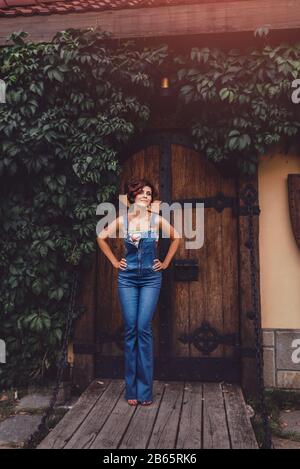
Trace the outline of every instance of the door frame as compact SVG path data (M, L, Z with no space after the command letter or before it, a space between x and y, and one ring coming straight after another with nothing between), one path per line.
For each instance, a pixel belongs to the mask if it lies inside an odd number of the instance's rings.
M238 281L240 340L237 357L239 372L234 371L230 374L230 369L237 369L236 361L232 362L228 359L209 358L181 358L170 360L168 356L170 335L168 331L169 318L168 317L170 292L166 286L171 284L172 269L168 269L164 272L165 286L161 288L159 327L161 331L166 331L160 334L159 351L160 363L154 363L154 375L159 379L186 379L185 375L179 376L178 371L178 364L181 369L186 369L191 380L199 380L208 360L214 360L214 375L210 377L206 374L207 380L213 380L217 369L218 381L223 381L225 375L228 381L239 382L247 393L254 395L258 393L257 382L257 354L255 328L253 323L252 308L250 256L249 248L247 244L249 230L248 225L246 192L250 186L255 199L253 222L254 232L254 254L256 265L256 284L258 295L257 302L258 306L259 334L261 331L259 257L259 215L260 211L258 203L258 175L257 170L253 176L243 176L235 172L235 167L217 162L216 166L221 173L235 174L237 183L237 196L235 201L221 200L221 204L231 204L237 218L238 230ZM99 369L105 373L114 369L116 378L122 376L124 357L114 357L113 363L106 357L99 362L99 353L101 348L97 342L97 308L95 291L101 280L97 278L97 261L99 253L98 246L91 267L82 277L79 300L86 308L86 312L76 325L73 338L73 381L78 387L83 388L97 375L96 370ZM170 179L165 176L171 163L171 144L182 145L195 150L192 138L183 130L155 130L150 129L132 140L122 152L119 160L121 165L132 155L151 145L159 145L161 149L160 168L160 198L165 202L173 202L169 199L170 189ZM167 251L170 240L161 237L161 245L162 255ZM120 339L118 330L116 340ZM94 327L90 327L91 322Z

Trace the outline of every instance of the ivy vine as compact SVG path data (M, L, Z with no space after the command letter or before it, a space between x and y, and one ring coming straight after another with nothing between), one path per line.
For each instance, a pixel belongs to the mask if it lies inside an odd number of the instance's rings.
M195 140L195 147L209 159L217 163L226 160L234 163L241 174L254 174L259 163L259 156L264 154L273 146L280 143L285 149L297 142L299 136L300 120L300 108L292 102L293 80L300 76L300 43L293 45L283 44L273 47L267 44L261 48L248 48L245 52L234 48L226 52L220 49L204 47L202 48L192 47L188 55L175 57L174 61L178 64L178 69L172 80L179 91L179 103L183 103L180 108L186 116L188 127Z
M5 386L27 383L31 380L40 380L54 372L65 324L73 266L89 261L96 245L96 208L99 203L112 199L116 195L118 174L121 170L117 155L133 134L142 130L150 115L149 103L154 89L152 78L141 72L143 64L155 66L165 53L164 48L137 50L134 42L128 41L117 47L109 41L108 35L98 30L77 31L69 30L57 34L49 44L25 43L26 33L12 35L14 45L2 48L0 52L1 76L7 84L6 104L0 105L0 127L1 143L0 164L1 186L0 211L2 222L0 230L0 308L1 312L0 337L6 341L7 353L6 364L0 367L1 384ZM75 311L74 321L81 311Z

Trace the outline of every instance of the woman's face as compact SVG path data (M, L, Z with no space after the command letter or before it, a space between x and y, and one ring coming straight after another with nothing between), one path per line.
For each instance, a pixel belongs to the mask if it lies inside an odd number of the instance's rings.
M151 204L152 200L152 191L151 187L147 186L144 186L139 194L136 195L135 200L135 204L141 205L142 206L147 207Z

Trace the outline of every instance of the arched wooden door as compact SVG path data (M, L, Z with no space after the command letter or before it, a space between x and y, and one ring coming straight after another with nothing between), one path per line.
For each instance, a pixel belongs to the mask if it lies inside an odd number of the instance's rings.
M199 249L186 249L183 239L169 269L163 271L163 282L158 305L153 322L154 352L154 379L183 379L217 381L222 380L239 381L239 359L238 352L239 334L238 241L237 218L234 214L237 186L234 176L225 176L211 163L194 150L184 136L162 133L142 138L143 142L130 149L129 154L124 155L123 170L120 180L120 193L122 193L124 181L131 176L146 177L157 183L160 200L172 203L190 201L195 208L195 202L204 202L204 245ZM123 325L117 291L117 272L99 249L97 257L96 343L95 372L98 377L124 377L123 339ZM111 246L119 259L124 255L123 239L109 239ZM160 259L163 260L171 240L161 238L159 242Z

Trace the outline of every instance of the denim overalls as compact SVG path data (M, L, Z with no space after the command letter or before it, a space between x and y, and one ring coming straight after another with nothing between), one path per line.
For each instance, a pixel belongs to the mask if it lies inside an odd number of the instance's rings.
M127 263L125 270L119 269L118 274L118 291L124 323L124 347L126 399L153 400L152 390L153 378L153 352L152 319L158 302L162 279L162 271L155 271L153 267L154 261L157 257L157 248L158 230L156 234L154 230L156 213L152 213L150 220L150 230L141 232L141 238L136 246L131 239L128 229L128 214L124 219L124 227L126 232L124 240L126 251L125 255Z

